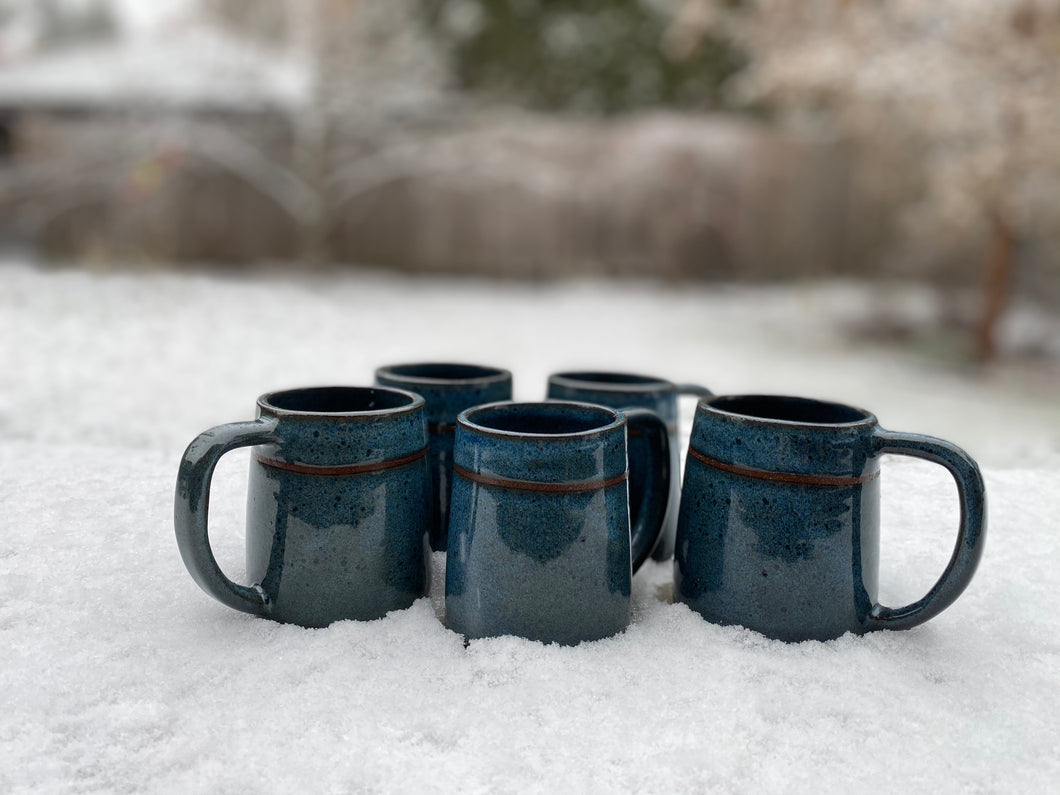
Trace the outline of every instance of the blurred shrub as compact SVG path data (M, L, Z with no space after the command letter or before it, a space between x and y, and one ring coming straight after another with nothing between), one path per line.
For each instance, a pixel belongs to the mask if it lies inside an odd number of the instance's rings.
M500 100L543 110L610 113L652 106L715 108L723 104L720 84L744 64L741 54L727 39L705 34L691 49L670 46L669 33L682 4L676 0L424 0L439 33L451 40L458 78L463 87Z
M1060 266L1060 201L1060 0L936 0L930 3L899 0L855 3L844 0L755 0L729 19L716 16L753 57L734 84L734 94L771 105L782 119L801 129L832 130L862 149L874 192L890 194L902 203L906 257L912 264L937 271L947 259L956 266L946 279L956 281L978 270L982 295L976 349L984 360L993 354L995 331L1010 293L1024 282L1034 298L1057 301ZM719 0L684 0L705 10L718 5Z

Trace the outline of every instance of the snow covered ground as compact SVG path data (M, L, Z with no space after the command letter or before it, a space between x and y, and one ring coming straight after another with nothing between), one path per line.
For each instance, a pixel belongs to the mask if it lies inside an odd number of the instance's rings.
M465 281L415 281L367 272L296 279L48 272L10 263L0 269L0 793L484 792L1045 792L1060 778L1060 405L1047 381L1020 387L1003 370L973 379L930 359L850 339L840 326L869 303L866 291L846 284L790 288L665 288L592 282L536 287ZM441 576L431 598L379 621L307 630L235 614L202 593L183 569L172 534L172 493L179 454L207 426L252 417L255 396L274 387L368 382L376 365L418 359L458 359L510 367L517 398L540 399L548 372L567 367L621 368L703 383L720 392L778 392L836 399L874 410L885 427L941 435L967 448L983 465L990 498L988 547L976 580L955 606L927 625L908 631L785 646L738 628L715 627L668 599L669 566L649 563L635 579L633 624L623 635L569 649L509 638L464 643L442 625ZM941 469L895 457L884 463L882 599L890 604L919 598L946 564L956 524L955 489ZM217 470L211 514L214 549L228 574L241 575L246 453L228 455Z

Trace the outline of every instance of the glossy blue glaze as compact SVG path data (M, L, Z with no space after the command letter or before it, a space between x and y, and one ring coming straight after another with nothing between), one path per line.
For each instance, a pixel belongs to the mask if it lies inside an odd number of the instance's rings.
M449 627L471 639L510 634L541 641L568 644L605 637L622 631L629 623L631 576L652 549L659 533L669 487L668 445L666 427L651 411L634 410L624 414L601 406L566 402L490 404L463 412L458 421L446 572L446 608ZM652 442L655 476L648 482L642 515L631 535L628 507L626 425L642 430Z
M670 492L662 534L652 554L653 559L661 561L670 559L673 555L680 497L680 451L678 398L684 394L701 398L713 396L709 389L693 384L677 384L652 376L624 373L588 371L554 373L548 380L547 398L587 402L619 409L633 407L655 411L666 424L669 432L672 477ZM631 514L635 519L640 513L640 497L647 474L645 463L649 451L646 440L637 435L631 435L629 441Z
M419 394L425 399L430 445L430 465L433 489L431 547L438 552L447 549L448 508L452 482L452 459L457 417L463 410L479 405L512 399L512 375L508 370L476 365L449 363L416 363L387 366L376 369L375 378L377 384L404 389Z
M943 440L883 430L872 414L853 407L800 398L764 396L731 396L702 401L697 407L685 470L674 566L674 601L684 602L714 623L741 625L782 641L822 640L879 629L904 629L926 621L949 606L969 584L982 554L986 526L984 486L976 464L962 450ZM924 598L910 606L893 609L878 604L880 456L885 453L909 454L939 463L949 470L957 483L962 517L954 553L941 578Z
M178 475L175 504L175 530L181 557L195 581L208 593L232 608L279 621L317 627L342 619L373 619L409 606L429 589L429 476L426 453L427 437L423 398L411 393L385 388L323 387L270 393L258 399L258 420L226 425L204 432L187 447ZM256 445L251 463L246 534L246 571L250 586L235 584L219 570L208 541L209 484L218 459L230 449Z

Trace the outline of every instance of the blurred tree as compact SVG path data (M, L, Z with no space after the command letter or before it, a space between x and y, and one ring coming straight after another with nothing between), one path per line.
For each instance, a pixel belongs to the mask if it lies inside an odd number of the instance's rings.
M118 33L118 26L109 0L0 0L0 62L42 50L60 48L71 45L114 39Z
M707 32L690 47L675 48L667 35L681 0L422 0L443 33L454 43L457 75L463 86L501 100L541 109L609 113L650 106L715 107L722 103L721 83L741 67L744 60L728 40Z
M113 39L117 34L117 27L111 8L105 0L83 0L79 2L70 2L70 0L39 0L36 6L42 20L40 47L45 48L60 47L94 41Z
M199 0L201 10L211 21L244 37L269 44L277 45L285 42L289 33L290 16L288 0Z
M994 356L996 329L1009 293L1022 242L1032 237L1060 240L1060 20L1060 0L862 0L754 0L732 15L719 0L686 0L680 17L686 37L721 31L733 37L752 55L749 67L733 84L739 101L767 102L791 121L837 128L871 151L879 161L917 172L922 194L908 208L909 231L924 249L938 253L952 240L967 241L970 230L984 250L981 305L977 322L975 350L982 360Z
M278 47L292 63L301 78L300 102L286 110L294 145L290 169L261 152L253 152L242 142L227 140L228 162L238 161L254 174L254 182L292 214L299 228L301 260L312 263L328 260L328 236L333 230L343 204L355 196L403 173L400 159L378 154L402 127L418 123L438 112L438 99L451 79L447 54L428 30L420 0L205 0L201 7L206 19L242 37Z

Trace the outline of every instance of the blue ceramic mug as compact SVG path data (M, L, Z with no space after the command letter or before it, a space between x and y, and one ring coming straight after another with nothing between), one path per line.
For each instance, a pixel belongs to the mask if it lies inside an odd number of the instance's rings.
M619 412L603 406L570 402L494 403L465 411L459 417L456 438L446 577L446 610L449 627L469 638L514 635L539 641L569 644L602 638L622 631L630 622L632 573L644 562L657 540L666 506L670 478L667 428L657 415L644 409ZM641 431L649 441L651 477L646 482L641 514L631 531L628 503L627 427Z
M449 363L416 363L386 366L376 370L375 379L377 384L415 392L424 398L429 435L429 458L433 488L431 547L438 552L447 549L448 509L452 477L452 457L457 417L464 409L483 404L509 400L512 396L512 376L509 370L477 365Z
M706 388L695 384L675 384L665 379L652 376L626 373L591 371L553 373L548 380L547 398L595 403L617 409L636 408L650 409L658 414L668 426L672 476L666 515L658 544L652 553L652 558L659 561L669 560L673 556L680 496L680 451L678 417L678 400L679 396L709 397L714 394ZM635 520L641 509L640 498L644 491L643 484L648 475L647 457L649 453L646 441L632 432L629 440L631 513Z
M986 526L984 485L976 463L954 444L930 437L884 430L871 413L845 405L795 397L765 396L727 396L701 401L697 407L686 464L674 566L674 596L714 623L740 625L784 641L828 640L850 632L910 628L931 619L955 601L971 581L983 551ZM956 481L961 512L955 550L940 579L921 600L900 608L885 607L877 599L880 521L880 456L903 453L945 466Z
M387 388L322 387L273 392L257 399L257 420L223 425L204 432L189 445L179 468L175 504L175 530L180 554L190 574L205 592L231 608L284 622L319 628L340 619L373 619L409 606L429 589L430 476L427 467L427 437L423 399L419 395ZM246 534L246 575L252 586L240 585L227 578L218 567L209 543L207 518L212 474L220 457L233 448L255 446L250 469Z

